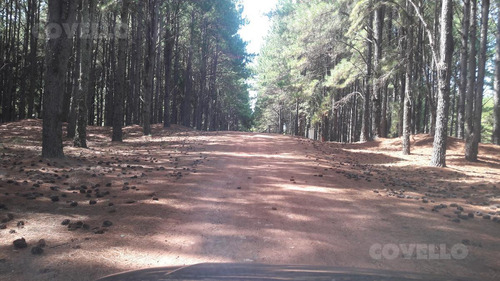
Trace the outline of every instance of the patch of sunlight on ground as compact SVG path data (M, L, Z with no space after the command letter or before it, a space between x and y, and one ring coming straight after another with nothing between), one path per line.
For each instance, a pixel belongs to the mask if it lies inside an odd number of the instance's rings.
M341 189L334 188L328 187L328 188L316 186L300 186L289 184L279 184L281 185L277 185L277 186L287 190L296 191L300 191L326 193L331 194L335 193L336 194L345 193L345 191Z

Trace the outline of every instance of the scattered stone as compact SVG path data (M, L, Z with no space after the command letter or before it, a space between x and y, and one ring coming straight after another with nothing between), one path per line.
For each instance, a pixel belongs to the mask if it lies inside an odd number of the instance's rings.
M7 227L7 225L5 224L0 224L0 230L6 229Z
M272 210L276 211L278 209L276 207L272 207Z
M68 219L66 219L62 221L61 224L62 225L66 226L70 224L71 221Z
M42 255L44 251L42 247L38 246L36 246L31 249L31 253L34 255Z
M124 203L129 204L133 204L137 202L134 200L129 200Z
M78 205L78 203L74 201L71 201L70 206L73 207L77 207Z
M110 207L114 206L114 203L110 202L111 203L108 203L109 208Z
M44 239L40 239L38 243L38 246L42 248L46 247L46 241Z
M152 200L157 201L159 201L159 198L157 197L153 197Z
M453 221L451 222L460 223L460 219L459 218L455 218L451 220Z
M491 216L487 214L485 215L483 215L483 219L489 219L487 220L491 219Z
M110 221L104 221L102 225L104 227L110 227L114 224Z
M14 247L17 249L22 249L27 248L28 245L27 244L25 239L23 238L19 239L18 239L13 242Z
M482 247L482 243L478 242L475 242L468 239L463 239L462 241L462 245L463 244L467 246Z
M463 220L465 220L469 219L469 216L463 214L459 214L458 217L459 218Z
M52 202L58 202L60 200L59 197L60 196L52 196L50 197Z
M97 204L97 201L93 200L90 200L89 203L90 205L94 205Z

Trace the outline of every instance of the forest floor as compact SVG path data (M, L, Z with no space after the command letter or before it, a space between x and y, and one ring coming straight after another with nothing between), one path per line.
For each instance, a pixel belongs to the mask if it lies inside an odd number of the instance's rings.
M205 262L221 262L316 265L423 273L474 280L500 280L500 147L480 145L480 162L471 164L463 160L463 141L450 139L447 169L429 167L432 139L424 134L412 138L412 156L402 156L400 139L385 139L363 144L322 143L289 136L232 132L196 132L180 127L164 130L159 126L154 127L153 137L142 136L140 126L125 128L125 143L119 144L109 142L110 128L89 127L88 149L73 148L67 139L64 160L45 160L40 158L41 121L28 120L0 125L0 280L91 280L121 271L163 266L188 265ZM443 254L438 258L419 254L376 257L370 254L373 245L427 245L438 248L437 253L445 252L462 243L466 245L467 255L462 259L448 258ZM14 248L13 240L25 238L27 248ZM62 225L63 220L69 220L69 225Z

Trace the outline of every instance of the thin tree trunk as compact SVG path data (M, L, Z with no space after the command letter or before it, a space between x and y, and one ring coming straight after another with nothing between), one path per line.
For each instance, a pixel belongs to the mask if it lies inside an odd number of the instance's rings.
M91 62L92 41L91 32L90 12L93 0L82 0L82 5L81 9L82 17L82 31L80 35L81 41L81 60L80 67L79 88L77 92L76 105L77 103L77 113L76 132L74 140L74 146L85 148L87 147L86 136L86 130L88 119L87 97L89 96L89 78Z
M153 85L154 65L155 56L156 28L156 23L155 10L156 0L149 0L147 12L147 34L146 41L147 43L145 61L144 93L143 112L143 131L144 135L151 135L151 112L153 92L152 83Z
M363 115L361 132L360 139L361 142L366 142L371 140L370 133L370 126L369 122L370 118L370 103L371 91L372 83L371 85L372 73L372 63L371 65L372 60L373 44L373 34L371 26L373 26L373 13L370 13L368 24L368 29L367 52L367 60L366 58L367 67L364 98L363 105Z
M461 38L462 42L460 58L460 62L459 97L457 123L458 121L458 130L457 134L459 138L463 139L465 135L464 133L465 119L465 103L467 87L468 56L469 54L468 50L470 19L470 13L471 9L470 0L464 0L464 6L463 11L464 15L462 25L462 31Z
M500 145L500 16L497 19L496 45L495 68L495 81L494 102L494 121L492 141L495 144ZM500 11L500 1L496 1L497 11Z
M477 13L477 0L471 0L471 5L470 36L469 43L470 47L469 56L469 61L468 66L469 66L466 98L465 117L465 136L466 140L465 147L465 155L466 159L470 161L474 161L473 152L473 125L474 105L474 101L476 81L476 57L477 53L476 48L477 19L476 21Z
M167 11L167 16L169 24L164 28L166 29L165 36L164 62L165 64L165 90L163 103L164 109L164 115L163 120L164 128L167 128L171 126L170 111L170 101L172 82L171 84L172 72L172 66L174 42L174 36L171 30L171 26L173 26L174 17L170 11Z
M217 69L219 57L219 46L217 42L216 44L214 54L212 60L211 72L210 76L209 85L209 90L210 112L210 131L217 131L217 110L218 104L216 83L217 79Z
M185 84L184 91L184 98L182 104L182 108L181 113L183 126L187 127L191 127L192 102L193 94L192 72L194 40L195 32L195 11L193 10L191 14L190 35L190 43L188 47L187 62L187 66L185 72L185 76L184 80Z
M38 39L36 35L32 32L30 36L30 45L29 64L30 74L28 94L27 100L28 106L28 118L33 118L34 114L35 100L35 93L37 86L37 82L39 79L39 74L37 70L38 64L37 53L38 43ZM30 0L32 7L33 14L31 14L30 20L32 28L36 28L38 23L39 5L36 5L36 0Z
M73 58L72 74L70 79L72 85L68 87L67 92L69 92L69 106L67 120L67 138L74 139L76 134L77 110L77 99L79 88L79 82L81 67L80 68L81 60L81 25L77 29L77 35L74 39ZM77 17L77 21L81 23L81 11L79 11Z
M406 67L405 80L405 88L403 116L403 155L409 155L411 151L410 134L411 136L411 119L412 97L412 84L413 86L412 77L412 66L413 58L412 54L413 46L413 28L408 27L407 32L407 39L406 46L405 50L407 55Z
M466 155L466 159L469 161L477 161L479 146L481 139L482 123L481 125L482 117L483 101L484 85L486 66L487 55L486 54L487 50L488 30L489 14L490 0L482 0L482 13L481 38L478 65L478 73L475 97L474 115L473 124L473 129L472 144L471 148Z
M384 22L384 6L375 9L374 14L374 31L373 35L374 39L374 63L373 67L374 71L373 83L372 104L373 102L372 125L372 130L373 138L375 139L381 136L381 91L383 87L381 87L381 71L382 49L383 32Z

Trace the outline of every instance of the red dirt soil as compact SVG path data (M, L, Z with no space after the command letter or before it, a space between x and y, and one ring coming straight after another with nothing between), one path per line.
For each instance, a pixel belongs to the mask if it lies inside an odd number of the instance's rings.
M320 143L306 139L286 136L232 132L196 132L180 127L164 130L159 126L154 127L153 137L142 136L140 126L125 128L125 143L110 143L110 128L89 127L88 149L72 148L68 139L65 148L66 160L41 160L41 122L36 119L0 125L0 221L4 220L5 229L0 229L0 280L91 280L121 271L162 266L189 265L204 262L225 262L318 265L414 272L481 280L500 280L500 146L480 145L480 163L469 163L463 160L463 141L449 139L448 168L429 168L432 138L422 134L412 138L412 156L401 155L401 140L387 139L361 144ZM417 244L446 245L447 250L460 242L467 246L468 254L465 259L423 259L415 258L375 259L368 254L373 244ZM27 249L16 249L12 241L24 237L28 245ZM46 244L40 256L30 252L43 238ZM60 224L66 218L71 221L70 228ZM59 201L51 202L52 196L58 196ZM105 221L112 222L111 226L102 226ZM466 218L472 212L475 218Z

